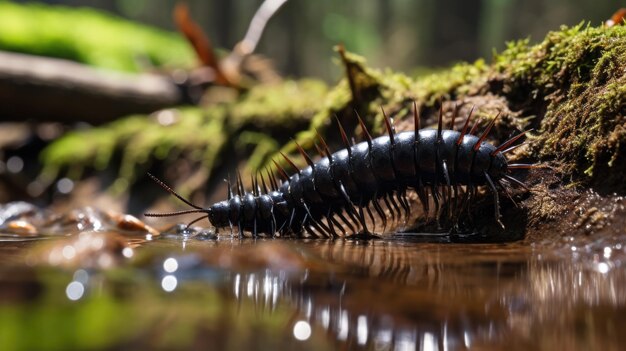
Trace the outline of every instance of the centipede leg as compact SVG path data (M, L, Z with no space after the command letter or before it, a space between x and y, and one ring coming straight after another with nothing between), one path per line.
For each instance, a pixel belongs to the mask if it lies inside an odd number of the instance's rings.
M311 220L310 221L312 226L317 230L327 237L331 235L330 230L325 224L315 219L316 218L312 215L308 206L305 202L301 202L308 216Z
M396 197L397 195L398 200L403 208L405 213L404 223L406 226L406 223L410 216L411 211L410 210L410 206L408 202L408 200L406 196L406 189L401 190L403 191L396 192Z
M358 213L353 203L350 199L345 189L345 188L341 182L339 182L339 190L344 199L346 203L346 207L348 216L350 217L355 224L360 223L360 221L358 218Z
M429 218L429 214L430 206L428 197L424 187L421 181L422 180L418 180L418 185L416 189L419 198L422 205L426 220L427 219Z
M392 222L395 223L396 223L395 214L391 207L391 205L388 200L387 197L388 196L383 196L382 199L385 204L386 207L390 214L392 218Z
M288 227L289 229L293 228L293 222L295 218L296 210L294 207L291 212L290 218L288 223Z
M334 227L334 225L328 216L327 218L327 222L329 227L331 231L332 237L333 239L338 237L338 235L335 230Z
M369 228L368 230L367 225L365 219L363 209L363 207L360 203L358 207L359 219L363 229L363 234L370 233Z
M255 216L253 222L253 237L256 238L257 238L257 216Z
M372 212L368 203L365 207L365 208L372 223L373 229L372 227L372 232L375 232L376 228L376 222Z
M336 223L339 227L341 227L341 225L340 224L335 222L334 218L333 217L332 209L330 208L329 208L326 216L329 227L331 230L334 239L335 238L339 237L334 227ZM345 236L345 232L344 230L344 234Z
M470 210L470 204L473 199L476 188L473 184L468 184L466 188L466 193L463 200L462 211L467 213L468 218L470 222L473 222L473 219L472 214Z
M312 237L316 238L320 236L316 233L316 232L312 230L311 226L307 224L303 224L303 226L302 226L307 233ZM307 219L307 215L305 215L305 219ZM306 221L306 220L302 222L305 223Z
M443 176L446 183L444 187L445 190L444 195L445 193L446 202L445 200L446 206L446 211L447 217L450 217L452 212L451 207L452 205L451 200L451 183L448 168L448 166L445 160L442 160L441 164Z
M434 216L436 221L437 227L440 228L440 220L439 216L440 212L440 195L438 189L434 184L432 187L431 185L431 191L435 208Z
M338 211L340 212L337 212L337 215L345 225L349 228L350 232L354 233L356 232L355 228L349 220L344 216L342 211ZM345 229L344 231L344 236L345 234ZM342 227L343 229L343 226Z
M381 219L383 223L383 233L385 232L387 224L387 218L378 201L375 196L375 198L372 202L372 204L375 210Z
M272 216L270 222L270 230L272 237L276 237L277 230L276 225L276 220L273 211L272 212Z
M494 183L491 178L488 174L487 172L484 172L485 179L486 179L490 189L491 190L494 197L494 211L496 220L503 230L505 227L503 223L501 222L500 218L499 201L499 197L497 189Z
M398 217L398 221L400 221L402 214L400 208L394 198L393 193L390 193L386 195L389 199L393 207L396 212Z

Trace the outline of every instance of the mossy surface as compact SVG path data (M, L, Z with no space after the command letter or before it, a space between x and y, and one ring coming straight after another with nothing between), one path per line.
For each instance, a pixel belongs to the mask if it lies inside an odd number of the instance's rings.
M4 50L67 59L99 67L132 72L144 70L149 66L191 67L195 60L194 52L184 39L179 35L128 21L99 11L85 8L68 8L60 6L49 6L41 4L17 4L0 0L0 50Z
M186 158L206 171L203 180L207 179L221 157L227 158L233 155L223 155L225 145L230 142L234 147L245 148L251 146L253 151L249 169L254 170L264 165L270 155L275 154L281 144L276 139L288 139L293 131L305 127L311 117L318 109L318 103L325 96L327 88L323 82L314 80L287 81L270 86L264 85L251 88L234 101L214 104L209 107L184 107L158 112L148 116L142 115L130 116L102 126L69 132L46 148L40 156L44 166L42 176L47 182L65 171L70 178L80 178L85 168L101 170L111 166L115 155L120 154L118 178L114 185L113 190L124 190L135 181L137 175L145 173L154 161L160 161L167 167L174 165L181 158Z

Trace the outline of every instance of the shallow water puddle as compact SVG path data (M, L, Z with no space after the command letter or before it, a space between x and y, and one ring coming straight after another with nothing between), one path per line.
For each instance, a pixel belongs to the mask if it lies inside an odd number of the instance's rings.
M9 349L113 348L118 349L172 348L247 349L293 349L452 350L473 348L488 349L620 349L626 340L623 328L626 323L626 248L622 244L626 236L571 238L549 243L463 244L417 242L404 239L349 241L217 238L209 232L186 232L174 230L158 235L126 226L104 226L95 231L81 220L84 230L67 230L68 235L6 234L0 236L0 340Z

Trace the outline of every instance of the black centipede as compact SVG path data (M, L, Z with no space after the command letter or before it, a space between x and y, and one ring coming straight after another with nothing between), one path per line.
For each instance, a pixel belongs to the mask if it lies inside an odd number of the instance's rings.
M252 177L252 191L244 189L241 175L237 174L234 193L229 179L227 199L206 207L197 206L181 196L160 180L150 175L159 185L193 209L167 213L146 213L145 216L162 217L201 212L203 216L191 222L188 226L206 217L215 228L237 228L240 238L247 232L257 235L284 236L290 235L301 236L306 232L311 236L339 237L350 234L368 235L386 232L389 216L392 221L409 218L412 210L406 192L411 190L416 193L426 217L432 213L437 222L443 217L450 218L454 229L462 212L467 210L479 187L484 186L492 193L495 220L503 227L500 217L499 187L508 195L507 186L512 184L529 190L523 183L509 174L512 170L533 168L534 164L509 164L505 154L521 144L514 144L527 133L521 132L496 147L485 140L500 114L495 116L480 135L475 135L478 123L469 129L473 107L460 130L443 129L443 113L440 109L437 129L421 129L419 114L415 102L413 108L414 131L396 132L390 118L382 110L387 134L373 139L357 112L357 118L365 140L355 144L350 142L341 123L336 119L345 148L332 153L324 139L317 133L319 144L315 144L322 157L316 163L297 142L297 149L309 166L300 170L285 154L280 154L296 171L290 175L278 162L274 162L280 181L268 169ZM377 227L373 209L382 223Z

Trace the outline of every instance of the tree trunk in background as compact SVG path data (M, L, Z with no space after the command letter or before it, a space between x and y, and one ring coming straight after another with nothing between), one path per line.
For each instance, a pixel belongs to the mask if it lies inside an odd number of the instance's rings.
M453 59L457 61L461 60L468 61L473 61L479 57L478 49L479 45L478 40L478 32L482 1L480 0L469 0L461 2L453 0L440 0L435 3L434 21L432 31L433 44L438 50L430 50L432 53L425 63L430 66L439 66L445 62L449 62Z

